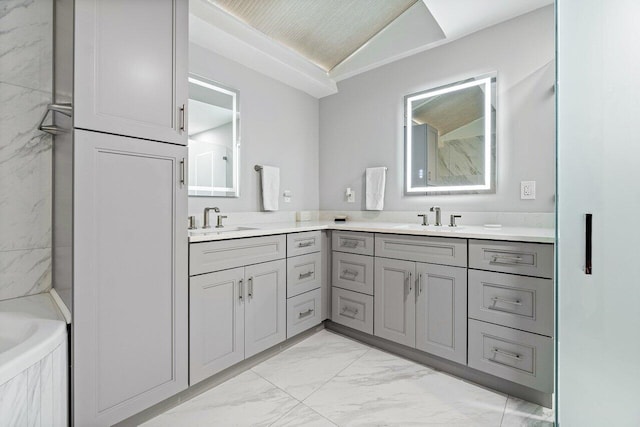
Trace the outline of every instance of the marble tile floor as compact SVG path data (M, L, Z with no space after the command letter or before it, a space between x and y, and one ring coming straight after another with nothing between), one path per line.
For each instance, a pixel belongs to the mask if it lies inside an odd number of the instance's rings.
M492 427L530 426L553 427L553 411L476 385L328 331L323 330L266 361L143 424L144 427L191 426L461 426L483 426Z

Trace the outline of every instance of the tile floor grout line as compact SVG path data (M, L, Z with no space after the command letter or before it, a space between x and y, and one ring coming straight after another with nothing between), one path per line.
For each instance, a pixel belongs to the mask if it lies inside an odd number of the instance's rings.
M329 418L320 413L311 407L301 402L301 404L316 414L329 422L337 427L339 427L339 424L338 424Z
M269 427L273 426L276 423L289 414L294 410L301 405L302 405L302 402L298 401L298 404L297 404L292 408L288 411L283 414L267 426Z
M255 374L276 388L282 391L290 397L300 403L303 401L295 397L282 388L278 386L272 382L268 379L256 372L251 369L254 374Z
M504 419L506 412L506 410L508 405L508 401L510 397L511 396L507 394L506 396L505 405L503 411L503 412L500 423L500 427L502 427L503 421L504 423Z
M372 348L368 348L363 354L355 359L325 382L315 390L304 398L301 403L303 403L310 397L317 392L331 381L334 379L341 373L363 357L369 352L373 349ZM309 405L304 405L307 406ZM311 407L309 406L312 409Z

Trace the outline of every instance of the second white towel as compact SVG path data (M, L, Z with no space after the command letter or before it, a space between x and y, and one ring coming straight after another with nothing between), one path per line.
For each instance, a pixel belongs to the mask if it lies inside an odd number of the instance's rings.
M280 180L279 175L279 168L271 166L262 166L261 173L262 198L264 211L277 211L279 208L279 184Z
M382 211L384 206L384 199L386 175L386 167L366 168L366 210L373 210Z

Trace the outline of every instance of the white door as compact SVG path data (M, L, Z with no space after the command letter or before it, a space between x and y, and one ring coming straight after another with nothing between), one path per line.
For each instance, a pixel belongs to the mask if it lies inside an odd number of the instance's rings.
M416 272L418 276L416 304L416 348L456 362L465 365L467 361L467 268L454 267L431 264L417 263Z
M244 356L244 320L245 314L244 305L244 268L238 268L195 276L190 278L190 304L189 308L190 328L190 386L243 360Z
M415 348L415 263L413 262L375 257L374 271L374 335Z
M75 0L74 90L74 127L179 144L187 145L186 121L188 92L188 0L130 0L124 1L102 0Z
M557 405L559 426L640 426L639 384L640 380L640 273L638 266L639 240L638 215L640 208L640 141L638 126L640 115L640 57L638 46L640 39L640 2L633 0L558 0L558 41L558 276L558 364ZM587 230L587 213L592 215L592 231ZM588 256L591 236L591 261Z
M80 130L74 131L74 264L73 313L74 417L76 426L109 426L171 396L187 387L188 359L188 334L187 207L187 190L181 179L181 164L186 156L186 147Z
M286 336L286 260L279 260L245 267L245 287L246 291L245 314L245 357L248 358L285 340Z

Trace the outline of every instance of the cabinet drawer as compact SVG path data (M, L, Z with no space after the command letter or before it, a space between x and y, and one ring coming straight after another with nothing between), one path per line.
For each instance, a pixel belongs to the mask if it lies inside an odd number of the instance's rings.
M373 334L373 298L372 296L333 287L332 290L332 321L364 332L369 334Z
M375 239L375 250L376 256L381 257L430 263L463 267L467 267L467 240L458 238L446 238L422 236L415 236L376 234Z
M496 271L517 274L548 278L553 278L554 260L554 246L550 244L544 244L513 242L502 242L483 240L469 240L469 267L483 270Z
M547 279L519 276L507 274L474 270L469 270L468 277L469 291L468 315L472 318L524 330L542 335L553 336L554 314L553 280Z
M287 237L287 257L295 256L317 252L321 250L321 231L311 231L309 232L304 232L288 234Z
M221 270L286 258L286 239L285 235L268 236L197 243L190 244L189 271L190 276Z
M553 393L553 342L552 338L542 336L470 319L468 326L468 365L472 368L536 389L548 393Z
M321 289L316 289L309 292L304 293L291 298L287 299L287 339L321 323L321 316L322 312L321 303Z
M374 254L374 240L373 233L340 231L332 231L332 249L338 251L371 256Z
M293 257L287 259L287 298L321 287L321 276L322 272L321 261L321 253L320 252Z
M374 258L368 256L337 252L332 252L332 285L349 290L364 293L369 295L373 295L374 285Z

